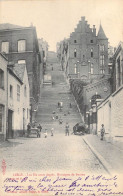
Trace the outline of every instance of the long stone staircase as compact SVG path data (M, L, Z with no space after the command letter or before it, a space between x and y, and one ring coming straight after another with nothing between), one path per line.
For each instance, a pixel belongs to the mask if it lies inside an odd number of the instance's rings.
M50 129L53 127L58 132L64 132L64 128L67 121L68 122L71 128L72 130L72 128L76 123L81 121L80 115L78 111L77 107L74 101L74 99L69 89L69 86L66 81L64 75L63 71L60 71L60 68L58 64L53 64L54 68L52 72L52 68L49 66L46 73L51 74L52 81L52 85L44 85L41 90L41 94L39 103L38 110L36 116L36 122L42 124L42 126L45 130L45 128ZM58 107L58 102L63 102L63 108L61 112ZM63 122L60 126L58 120L60 117L63 121ZM70 103L72 104L72 108L70 108ZM57 117L58 115L58 119L56 119L56 115ZM53 116L55 119L56 120L53 120Z

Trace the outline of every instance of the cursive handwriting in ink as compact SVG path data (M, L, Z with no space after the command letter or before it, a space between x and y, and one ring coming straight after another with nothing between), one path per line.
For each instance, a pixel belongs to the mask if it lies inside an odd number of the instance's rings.
M54 185L56 182L63 181L71 181L73 179L68 178L64 178L56 177L58 178L54 181L53 182Z

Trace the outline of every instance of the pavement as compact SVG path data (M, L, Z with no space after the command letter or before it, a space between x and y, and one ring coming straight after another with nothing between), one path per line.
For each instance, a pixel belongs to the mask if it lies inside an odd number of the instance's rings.
M104 140L100 140L99 136L95 135L94 135L88 134L90 135L85 135L83 138L85 142L86 143L97 158L102 164L107 172L112 175L112 174L117 173L123 173L123 152L122 148L118 147L115 145L111 143Z

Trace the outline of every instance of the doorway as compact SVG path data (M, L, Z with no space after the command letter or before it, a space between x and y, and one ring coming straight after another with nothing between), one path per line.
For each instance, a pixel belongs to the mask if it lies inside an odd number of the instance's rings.
M13 111L12 110L8 110L8 138L13 138L13 133L12 126L12 122L13 118L12 120L13 115Z

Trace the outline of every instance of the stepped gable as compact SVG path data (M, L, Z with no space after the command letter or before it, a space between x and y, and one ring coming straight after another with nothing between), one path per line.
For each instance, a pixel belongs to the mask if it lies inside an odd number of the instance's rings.
M101 24L100 25L100 26L97 37L99 38L97 39L107 39L106 35L105 34Z
M22 82L23 80L25 70L25 66L27 65L23 64L15 64L14 67L14 71L16 74L21 80Z
M21 26L8 23L2 23L4 24L0 24L0 30L4 30L11 29L24 28Z

